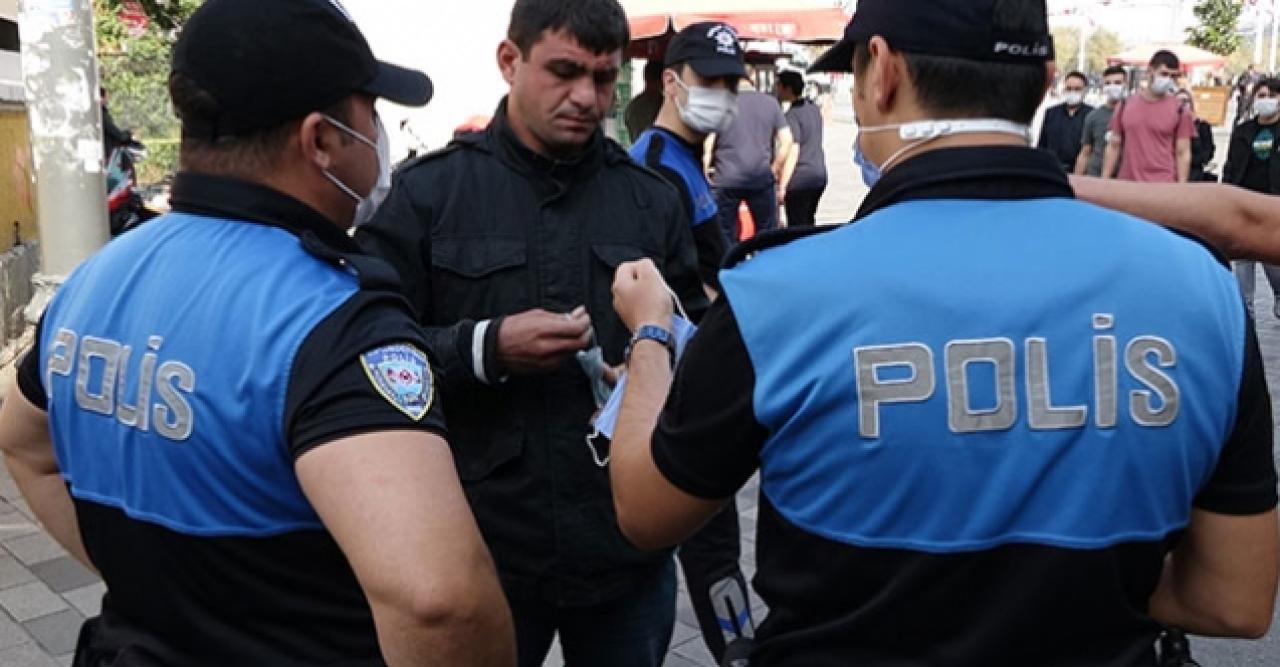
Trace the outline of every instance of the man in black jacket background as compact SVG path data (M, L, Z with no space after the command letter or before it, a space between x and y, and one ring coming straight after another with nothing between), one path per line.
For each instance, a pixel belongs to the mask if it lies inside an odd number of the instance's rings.
M660 267L693 319L706 309L689 224L674 189L601 134L600 125L610 107L630 29L616 0L517 0L507 38L498 49L498 64L511 89L486 132L463 135L444 150L412 161L399 172L388 200L357 238L399 270L440 366L455 459L468 497L498 567L515 618L520 665L540 666L557 631L568 664L650 667L662 664L674 620L675 575L670 552L643 552L633 548L617 530L607 471L597 463L586 440L598 404L591 380L574 355L597 342L608 365L621 365L630 334L612 308L611 284L618 264L647 256Z
M1275 159L1277 141L1280 137L1280 79L1271 78L1259 81L1254 87L1251 111L1254 117L1235 127L1230 138L1227 161L1223 173L1223 182L1264 194L1272 195L1280 193L1280 160ZM1233 266L1245 297L1246 305L1252 313L1256 284L1256 261L1235 261ZM1273 311L1280 318L1280 267L1263 265L1267 280L1275 297Z

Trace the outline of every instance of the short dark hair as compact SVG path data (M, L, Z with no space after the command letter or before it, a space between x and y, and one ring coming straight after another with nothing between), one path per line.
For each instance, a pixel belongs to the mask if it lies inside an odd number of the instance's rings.
M1114 74L1118 74L1123 75L1127 78L1128 74L1124 67L1118 65L1114 65L1106 68L1103 72L1103 77L1110 76Z
M792 92L797 97L801 95L805 88L805 84L804 77L798 72L790 70L780 72L777 76L777 85L785 88Z
M1045 62L1009 63L972 60L954 57L903 53L922 108L931 114L964 117L992 117L1025 124L1031 123L1043 99L1048 80ZM1040 33L1046 30L1047 12L1044 0L995 0L992 29L998 32L1023 33ZM855 80L870 62L870 53L866 43L856 45L854 58Z
M179 165L181 170L224 176L257 177L277 167L282 153L301 122L300 117L272 127L240 135L202 136L183 132L179 149ZM176 114L180 120L193 120L204 127L221 112L219 105L214 97L191 78L178 72L172 72L169 78L169 90ZM349 97L321 111L350 126L352 113ZM351 140L343 132L342 142Z
M1065 75L1063 80L1074 78L1076 78L1082 81L1088 86L1089 81L1087 76L1083 73L1079 71L1072 71Z
M1149 63L1149 68L1153 69L1160 66L1164 66L1175 70L1180 69L1180 61L1177 55L1171 51L1167 50L1158 50L1152 57Z
M1270 77L1260 80L1254 87L1255 93L1258 88L1265 87L1274 95L1280 95L1280 78Z
M662 78L662 74L665 70L664 64L662 58L652 58L647 61L643 71L643 78L646 83L655 83L660 82Z
M629 25L624 11L617 0L517 0L512 10L507 38L517 45L523 56L527 57L531 49L547 31L565 30L584 47L597 54L607 53L625 48L630 42Z

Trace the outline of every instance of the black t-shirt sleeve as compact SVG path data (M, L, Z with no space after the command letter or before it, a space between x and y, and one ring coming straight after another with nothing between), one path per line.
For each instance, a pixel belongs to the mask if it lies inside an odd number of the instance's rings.
M407 304L401 296L387 292L361 291L315 328L303 343L292 365L286 399L284 429L292 455L296 458L314 448L337 439L375 431L405 429L446 434L441 397L420 328L413 321Z
M46 409L48 402L47 391L43 385L42 374L41 347L40 343L44 324L44 318L42 315L36 327L32 346L18 367L16 373L16 379L17 385L23 396L33 405L41 409Z
M679 363L668 401L659 419L652 441L652 453L658 469L673 484L691 495L708 499L730 498L751 476L759 466L759 453L769 435L767 429L756 420L753 404L755 379L754 370L731 307L723 297L713 304Z
M1246 324L1245 358L1238 399L1236 423L1228 441L1223 447L1214 474L1193 502L1197 508L1214 513L1244 516L1264 513L1277 506L1277 475L1274 458L1271 402L1252 318Z

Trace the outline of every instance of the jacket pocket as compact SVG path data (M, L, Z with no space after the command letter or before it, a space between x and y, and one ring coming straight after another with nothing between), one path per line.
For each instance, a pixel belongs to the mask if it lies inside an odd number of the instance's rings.
M432 243L432 288L434 311L431 315L433 321L451 323L466 319L486 319L527 309L529 300L529 289L526 242L521 238L483 237L434 239Z
M610 281L612 280L613 272L620 264L648 257L653 257L652 253L647 253L637 246L619 243L592 243L592 252L599 261L603 262L609 270Z

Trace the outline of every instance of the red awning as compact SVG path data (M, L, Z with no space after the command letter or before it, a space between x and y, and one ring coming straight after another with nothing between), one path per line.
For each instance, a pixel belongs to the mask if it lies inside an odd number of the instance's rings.
M840 8L811 8L809 9L652 14L631 16L629 20L633 43L632 55L643 57L659 52L666 37L692 24L707 21L717 21L727 23L735 28L742 40L771 41L784 41L802 43L830 43L840 40L850 17Z

